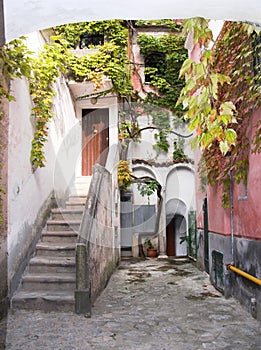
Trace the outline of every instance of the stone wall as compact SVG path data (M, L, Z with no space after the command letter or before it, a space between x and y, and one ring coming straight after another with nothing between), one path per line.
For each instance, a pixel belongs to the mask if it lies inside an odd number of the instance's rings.
M235 251L234 260L235 258L234 266L251 275L260 279L261 279L261 240L252 240L244 238L235 238ZM252 312L253 316L261 320L261 299L260 286L245 278L238 275L231 271L230 272L230 289L232 294L247 308L249 312ZM256 310L251 310L251 299L255 299L255 306Z
M89 278L89 283L91 302L93 302L104 288L118 263L120 258L119 206L118 190L117 183L113 181L113 175L97 163L93 169L92 181L87 199L85 212L82 224L80 230L79 242L86 244L87 250L87 267Z

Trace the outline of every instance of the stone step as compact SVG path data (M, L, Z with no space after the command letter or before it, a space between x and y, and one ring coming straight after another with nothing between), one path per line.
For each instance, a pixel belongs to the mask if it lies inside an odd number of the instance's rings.
M71 231L78 232L80 226L81 220L48 220L47 223L47 231Z
M87 196L82 197L74 196L70 196L67 202L66 203L66 209L80 209L84 210L85 205Z
M79 184L90 184L91 182L92 176L79 176L81 177L76 177L74 181L74 184L78 185Z
M75 255L75 250L76 246L75 243L62 243L42 242L38 242L36 246L36 255L39 256L47 256L52 257L56 256L57 257L74 257Z
M73 196L79 196L83 197L83 196L87 197L89 189L89 187L85 188L71 188L70 191L70 195Z
M46 312L56 311L57 312L74 312L75 308L74 296L74 292L64 291L52 291L54 292L46 291L36 291L30 292L26 291L18 291L14 296L12 300L12 308L17 309L38 310L42 310Z
M22 279L22 283L21 288L24 291L75 291L75 274L63 273L29 273L31 274L24 275Z
M47 257L35 256L30 260L29 265L29 273L62 273L66 272L71 273L75 273L75 257Z
M75 243L77 242L78 232L72 231L44 231L42 234L41 238L42 242L46 242L61 243Z
M83 212L83 208L77 208L77 207L73 209L67 209L69 208L63 209L65 208L60 208L52 209L52 220L81 220Z

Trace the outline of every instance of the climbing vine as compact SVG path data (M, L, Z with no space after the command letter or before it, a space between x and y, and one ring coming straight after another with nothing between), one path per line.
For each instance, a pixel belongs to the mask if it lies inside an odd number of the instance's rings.
M14 98L9 90L9 86L10 80L17 78L21 78L24 76L29 77L30 73L30 60L28 56L30 53L23 41L23 38L12 41L4 46L0 47L0 104L2 107L2 102L6 99L13 102ZM2 198L5 193L5 189L1 184L2 180L1 175L2 164L0 162L0 227L3 223L2 202ZM3 112L4 111L0 110L0 123L3 117ZM0 153L3 146L0 143Z
M247 182L248 158L251 145L247 130L253 110L260 106L260 70L254 75L254 66L255 48L253 44L258 34L253 28L241 23L226 22L214 48L209 50L209 45L212 38L212 34L208 27L208 21L198 18L185 21L184 26L186 30L194 31L194 42L201 44L202 54L199 64L189 59L184 62L180 74L186 76L186 84L181 93L178 103L182 103L184 108L187 109L186 117L190 122L190 129L196 129L197 136L194 141L203 149L203 158L200 163L200 175L203 182L211 184L223 184L223 206L229 206L228 201L231 171L236 182ZM254 139L255 151L257 151L260 144L260 124Z
M60 42L52 42L52 45L45 45L43 51L36 57L32 59L32 75L29 80L30 82L30 92L33 102L32 115L35 119L35 130L34 137L32 141L31 156L31 162L34 167L44 167L46 160L44 154L44 146L48 138L48 124L53 116L52 108L53 102L53 97L55 93L53 84L59 76L60 73L65 73L67 70L68 55L65 46Z
M131 76L134 66L127 56L128 26L132 25L130 21L104 21L66 25L55 28L56 36L50 46L46 44L40 55L36 57L28 50L22 40L16 40L0 49L0 61L1 77L8 75L9 79L28 77L33 104L32 114L35 118L35 132L32 144L31 161L34 167L45 165L44 145L48 137L48 123L52 117L52 99L54 95L54 83L61 73L67 74L77 81L93 81L95 88L93 95L113 93L126 100L129 107L122 120L119 137L123 145L126 139L140 141L141 133L136 117L141 113L138 107L138 114L131 108L130 98L152 116L152 128L159 130L156 134L156 148L167 151L169 147L167 135L171 130L169 119L170 113L177 115L182 121L181 105L185 111L185 117L190 123L190 128L197 131L195 141L203 149L204 161L200 169L202 177L206 177L209 184L222 183L227 186L229 172L232 168L235 180L246 182L249 151L260 152L260 137L261 123L257 124L252 147L247 136L247 129L252 111L260 105L260 69L256 62L260 65L260 35L248 25L226 22L214 49L208 48L212 38L212 34L208 27L208 21L200 18L183 21L184 35L179 34L180 24L170 20L159 21L144 21L151 25L166 25L169 29L169 34L157 37L142 34L138 37L141 53L145 57L157 52L162 60L160 67L146 65L145 74L149 79L148 83L152 88L143 99L132 89ZM95 52L89 56L77 57L69 50L79 46L79 39L85 32L103 34L105 42L95 47ZM199 63L186 58L187 54L184 45L186 31L194 32L194 42L201 46L202 55ZM173 156L177 159L186 156L178 138L175 142ZM105 75L112 81L112 88L106 91L99 92ZM0 81L0 99L14 99ZM154 109L146 111L147 106L152 105Z
M51 119L53 115L52 110L52 99L55 93L53 84L61 73L68 73L70 77L80 82L85 81L92 81L95 87L94 94L98 96L114 92L123 97L131 95L132 87L130 81L130 74L128 68L128 61L126 53L127 41L127 30L121 25L121 21L107 21L72 24L57 27L53 30L59 35L53 37L52 45L46 45L40 55L33 60L32 77L30 80L30 90L34 105L32 112L36 122L35 127L36 129L32 143L31 157L31 161L34 167L44 167L46 160L44 154L44 145L48 137L48 123ZM69 50L78 46L80 38L86 31L93 33L99 33L104 35L108 41L103 45L99 45L99 49L92 54L87 56L78 57ZM112 88L101 93L96 93L103 84L103 79L106 75L112 82Z
M173 115L172 119L179 119L182 115L181 108L176 106L177 101L185 82L184 78L179 77L179 72L182 65L187 56L187 51L184 47L185 38L181 33L181 24L171 20L166 20L162 21L145 21L146 24L163 25L169 29L169 32L164 35L156 36L145 34L139 34L137 41L140 48L140 52L143 56L145 60L145 84L149 85L152 89L146 92L146 96L142 102L147 106L144 111L151 114L153 124L159 128L159 132L155 134L156 142L154 148L159 151L168 152L170 145L168 141L168 134L171 128L170 114Z

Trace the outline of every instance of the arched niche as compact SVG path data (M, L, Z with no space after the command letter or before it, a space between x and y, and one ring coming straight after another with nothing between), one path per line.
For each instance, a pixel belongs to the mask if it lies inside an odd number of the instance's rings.
M185 203L186 207L190 210L195 209L195 178L193 169L188 166L182 165L178 165L170 171L167 176L166 183L166 203L173 198L177 198Z

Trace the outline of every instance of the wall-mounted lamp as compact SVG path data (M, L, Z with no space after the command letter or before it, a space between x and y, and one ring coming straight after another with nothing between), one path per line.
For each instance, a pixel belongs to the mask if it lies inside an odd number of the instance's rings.
M96 104L98 99L96 97L92 97L90 100L91 104L95 105Z

